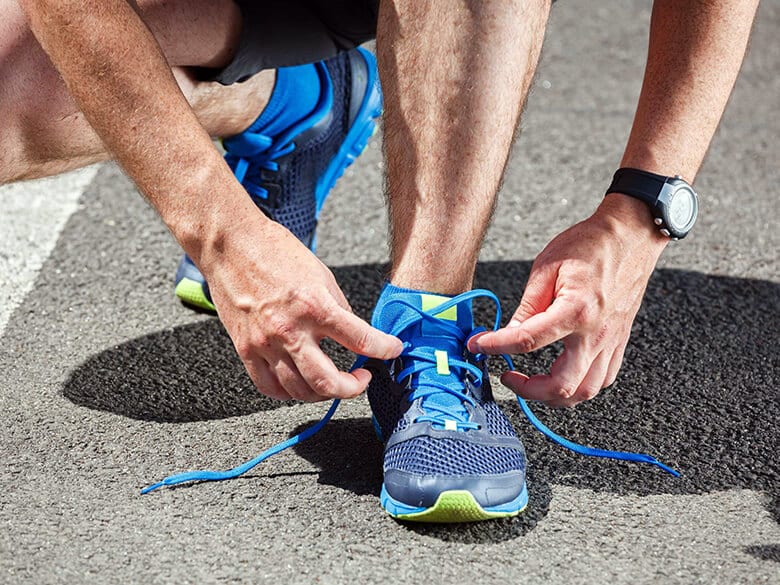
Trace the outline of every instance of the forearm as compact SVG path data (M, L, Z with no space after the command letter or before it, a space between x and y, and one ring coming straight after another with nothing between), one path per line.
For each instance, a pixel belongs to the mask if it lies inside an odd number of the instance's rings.
M31 29L62 76L79 107L107 147L158 211L187 252L197 257L205 240L210 237L216 238L226 217L240 217L257 213L243 193L182 94L156 41L146 26L126 1L24 0L22 4L29 18Z
M648 55L643 85L631 133L620 166L637 168L667 176L680 175L690 182L694 180L725 108L743 59L758 0L706 1L655 0L652 17ZM669 242L651 225L649 210L645 204L631 197L615 195L605 198L599 210L601 216L615 223L615 229L625 228L645 236L645 241L652 244L656 258Z
M743 59L758 1L754 0L685 1L673 0L656 0L653 8L648 56L643 85L632 129L621 165L668 175L678 174L690 182L694 180L724 111Z

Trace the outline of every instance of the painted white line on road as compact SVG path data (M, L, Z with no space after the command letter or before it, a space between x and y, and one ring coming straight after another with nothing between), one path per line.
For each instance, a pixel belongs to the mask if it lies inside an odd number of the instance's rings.
M0 291L0 334L1 336L13 310L18 306L29 291L43 263L52 251L67 220L78 207L78 200L97 172L99 166L95 165L81 170L56 177L11 184L0 187Z

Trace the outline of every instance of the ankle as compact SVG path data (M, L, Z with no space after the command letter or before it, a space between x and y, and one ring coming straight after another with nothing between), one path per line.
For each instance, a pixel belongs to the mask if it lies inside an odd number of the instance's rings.
M401 267L393 269L389 281L393 285L399 288L447 296L454 296L472 289L473 279L473 270L466 274L451 272L444 270L436 270L417 266L410 270Z

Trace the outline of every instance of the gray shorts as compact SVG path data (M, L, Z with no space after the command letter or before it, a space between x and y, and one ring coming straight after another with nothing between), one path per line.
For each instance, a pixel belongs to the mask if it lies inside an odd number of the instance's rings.
M239 43L234 59L223 70L203 72L203 77L227 85L245 80L261 70L314 62L332 57L342 51L348 50L375 37L379 0L234 0L239 5L243 19L243 26Z

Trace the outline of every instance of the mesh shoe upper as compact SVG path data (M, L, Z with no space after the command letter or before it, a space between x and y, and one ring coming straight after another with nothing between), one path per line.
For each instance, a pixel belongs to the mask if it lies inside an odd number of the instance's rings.
M340 149L351 127L350 113L354 111L353 100L360 104L368 87L352 87L353 68L360 65L353 52L341 54L327 61L315 64L322 88L320 100L314 112L306 119L276 136L265 136L262 128L250 129L240 135L223 140L226 151L226 161L255 202L270 218L285 226L307 246L311 246L319 211L325 195L316 193L318 182Z
M382 108L382 97L374 56L363 49L354 49L323 62L278 70L276 86L269 102L262 114L248 129L240 134L223 140L226 161L257 206L269 217L287 228L310 249L315 249L318 216L326 198L343 172L362 152L374 130ZM177 296L190 306L209 311L215 310L206 281L193 262L185 255L180 262L175 279Z

